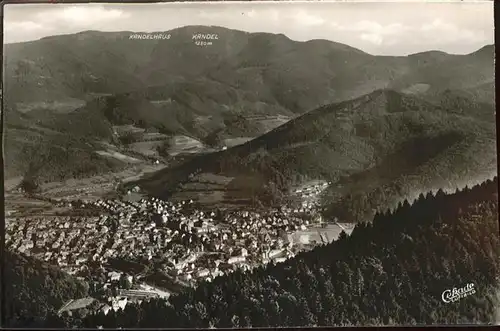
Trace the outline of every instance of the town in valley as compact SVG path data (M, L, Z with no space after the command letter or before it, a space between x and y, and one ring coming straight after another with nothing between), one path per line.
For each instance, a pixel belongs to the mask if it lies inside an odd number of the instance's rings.
M51 198L38 200L34 197L27 198L21 190L15 190L11 194L17 198L19 209L7 209L6 226L6 248L16 251L57 266L66 272L83 280L89 284L92 297L76 298L60 307L60 314L91 307L107 314L110 309L118 310L124 308L128 302L139 302L154 297L167 298L183 289L239 269L246 271L269 263L280 263L302 251L312 249L315 245L331 242L343 231L347 234L353 229L353 224L322 220L315 197L327 186L327 182L317 181L310 185L293 191L303 202L294 206L260 210L230 210L208 209L195 203L192 199L175 202L164 201L157 198L140 198L140 188L137 186L128 191L124 199L85 199L89 193L83 193L81 199ZM39 209L34 208L30 203L38 203Z

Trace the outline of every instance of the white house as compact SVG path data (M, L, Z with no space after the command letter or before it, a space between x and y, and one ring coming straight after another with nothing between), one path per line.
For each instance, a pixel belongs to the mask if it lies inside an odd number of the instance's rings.
M230 264L233 264L243 262L247 259L245 258L247 257L239 255L241 256L234 256L229 258L227 262Z
M121 276L121 273L113 271L112 271L108 273L108 277L109 277L111 281L119 281Z
M112 308L109 305L105 304L105 305L101 307L101 311L105 314L103 315L107 315Z
M121 309L121 310L125 309L125 308L127 304L128 300L125 296L125 298L112 298L111 302L112 306L112 308L115 312Z
M197 277L205 277L209 276L210 272L209 269L202 269L197 272Z

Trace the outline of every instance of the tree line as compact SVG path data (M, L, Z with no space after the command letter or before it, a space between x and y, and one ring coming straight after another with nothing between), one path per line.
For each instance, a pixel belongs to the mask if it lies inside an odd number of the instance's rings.
M52 321L59 322L56 313L59 308L67 301L71 299L85 297L88 292L88 284L62 271L58 268L24 255L5 251L3 256L4 270L2 277L5 292L2 294L3 306L2 327L15 328L33 327L38 328L48 325L53 325Z

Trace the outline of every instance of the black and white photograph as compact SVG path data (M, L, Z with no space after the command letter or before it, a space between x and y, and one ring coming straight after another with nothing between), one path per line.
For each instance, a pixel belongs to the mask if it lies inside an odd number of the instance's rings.
M476 325L500 325L500 251L495 86L494 1L292 1L128 3L52 3L6 3L3 8L3 79L2 92L4 215L1 300L2 328L206 328Z

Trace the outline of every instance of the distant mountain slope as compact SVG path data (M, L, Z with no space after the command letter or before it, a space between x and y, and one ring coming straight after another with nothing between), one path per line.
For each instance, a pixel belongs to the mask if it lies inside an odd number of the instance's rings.
M350 99L383 88L403 89L415 84L429 84L431 89L442 90L448 88L473 88L482 84L494 81L493 46L488 46L468 55L453 55L440 52L426 52L408 56L393 57L385 56L373 56L346 45L324 40L314 40L306 42L296 42L284 36L265 33L249 33L218 27L189 26L163 32L172 36L167 40L138 40L129 38L132 32L106 32L88 31L70 35L49 37L36 41L5 45L5 98L8 103L55 100L67 97L87 100L93 94L111 94L138 90L151 86L171 85L171 81L188 80L200 77L237 89L256 92L261 98L271 99L290 111L301 113L324 104ZM201 47L194 44L191 36L196 33L216 33L218 37L211 46ZM200 97L208 97L201 92Z
M213 88L210 103L196 98L195 87L212 88L197 81L179 85L169 96L162 96L165 92L150 88L144 93L128 93L96 98L74 112L55 112L47 108L37 108L25 113L10 107L6 107L5 146L5 174L7 178L22 176L38 178L42 181L57 181L75 177L79 178L119 169L127 165L122 162L102 157L94 153L98 150L108 148L103 144L110 144L117 147L123 145L115 131L116 126L132 125L136 128L157 131L167 136L187 136L203 143L215 134L222 145L225 138L254 137L269 131L264 120L273 119L280 115L290 113L276 105L276 114L261 115L258 110L246 116L239 110L218 101L219 96L230 95L233 99L242 97L241 93L229 90ZM190 112L184 110L189 106Z
M26 114L7 108L5 114L4 144L5 166L5 177L9 178L21 176L31 178L41 182L64 180L70 178L80 178L122 168L127 164L111 159L101 157L94 152L102 148L100 142L112 142L114 138L111 125L102 114L95 112L77 112L60 114L44 109L32 111Z
M257 123L253 123L252 118L259 117L294 116L291 112L284 108L275 100L271 98L267 99L257 92L229 86L204 77L190 80L181 80L173 81L168 85L150 87L139 91L98 98L90 102L77 112L97 111L103 114L109 122L116 125L127 124L132 124L142 127L154 127L168 134L186 134L198 139L202 139L214 131L220 129L225 131L227 137L250 136L257 136L265 132L265 128ZM250 120L240 132L234 131L235 127L227 121L236 116L241 116Z
M489 114L490 121L485 121L486 111L476 115L474 108L456 109L449 99L434 104L415 97L388 90L379 90L360 98L319 108L295 119L256 139L222 152L201 156L175 169L163 170L140 182L142 187L155 195L166 196L182 190L183 185L193 180L193 175L199 173L214 173L233 178L230 190L247 190L246 197L262 194L268 198L270 189L276 197L280 190L285 196L291 187L309 180L322 179L333 182L331 202L355 192L366 192L384 184L402 180L411 187L405 180L414 179L425 185L445 185L456 179L463 181L487 174L496 169L494 110L490 105ZM372 206L367 206L363 212L372 212ZM245 186L244 182L252 182L251 188ZM262 190L255 191L254 185L261 186ZM426 191L432 187L421 187ZM394 199L392 191L390 201Z
M149 59L154 43L144 43L138 48L135 40L129 40L130 33L104 33L92 31L75 34L42 38L42 40L6 45L4 56L5 75L4 92L6 102L29 101L40 101L70 97L83 98L90 93L105 93L125 91L143 86L141 81L134 72L135 68Z
M87 327L153 328L157 327L182 328L205 328L339 326L451 325L494 324L499 303L497 296L500 249L498 215L498 179L497 178L446 196L441 189L435 194L422 195L411 204L406 201L393 211L378 214L371 223L358 224L349 237L344 232L337 241L300 254L282 263L268 265L249 272L238 271L202 284L195 288L169 298L169 306L161 300L146 302L139 306L131 305L118 314L89 316L79 325ZM443 302L443 292L467 287L469 293L455 302Z
M435 57L431 60L422 53L415 55L410 55L409 58L418 63L417 67L418 69L400 77L395 77L395 81L391 84L391 88L408 86L419 83L430 84L430 92L442 92L448 89L471 90L478 88L484 88L485 84L490 84L494 82L494 67L492 66L494 58L494 48L492 44L484 47L477 51L466 55L457 55L445 57L441 54ZM493 100L484 99L483 101L492 102ZM429 55L433 53L425 53Z
M482 97L478 97L477 93L481 93L478 88L475 93L470 90L466 89L461 90L457 89L447 89L433 96L426 96L426 100L452 112L456 114L468 116L487 121L494 120L494 113L491 112L495 110L490 103L481 102ZM489 88L491 88L490 84L483 84Z
M3 257L4 266L3 281L5 285L5 310L6 314L3 327L23 328L28 327L46 327L47 317L49 316L53 317L59 308L68 300L87 296L88 286L79 280L61 271L57 268L31 258L10 251L6 251Z
M420 96L441 104L441 94L448 90L455 94L453 102L462 97L473 99L475 109L488 115L489 104L494 102L493 47L488 46L468 55L453 55L440 52L427 52L406 56L374 56L343 44L322 40L296 42L283 35L264 33L249 33L218 27L188 26L164 32L172 37L167 40L144 40L130 39L131 32L108 32L89 31L68 35L49 37L36 41L6 45L4 55L5 70L4 97L7 116L6 125L6 173L8 177L25 175L28 171L29 159L33 153L47 155L32 163L39 174L47 174L46 180L64 179L76 172L83 176L120 167L124 164L112 164L95 155L96 145L114 140L113 125L133 124L137 127L157 130L167 135L183 135L209 145L229 139L247 139L259 136L288 120L318 107L359 97L387 87L411 95ZM373 157L369 147L352 142L343 148L360 148L361 159L349 156L336 167L359 167ZM194 44L191 36L196 33L216 33L218 37L211 46L201 47ZM307 154L312 151L294 146L297 153ZM81 139L80 143L69 146L67 142ZM70 159L60 153L69 149ZM290 161L283 156L274 161ZM338 131L341 135L346 132L344 127ZM65 159L76 160L67 165ZM61 169L54 174L53 167Z

